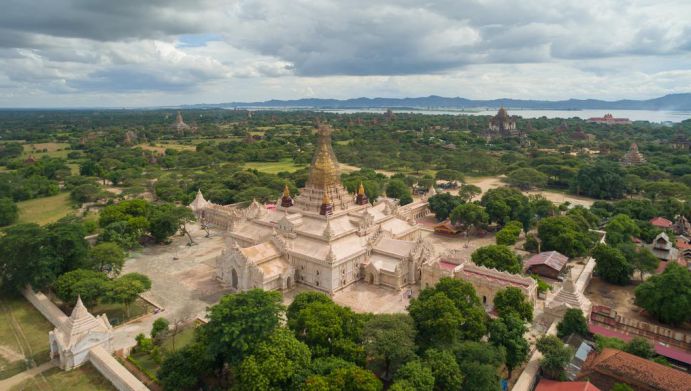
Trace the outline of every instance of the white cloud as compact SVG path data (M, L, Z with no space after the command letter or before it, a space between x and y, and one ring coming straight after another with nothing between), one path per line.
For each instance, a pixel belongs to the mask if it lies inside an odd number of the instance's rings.
M585 98L645 98L673 92L689 92L691 59L691 2L680 0L582 0L578 2L546 0L433 0L422 3L416 0L317 0L239 0L167 1L29 0L4 4L0 22L0 106L113 105L144 105L261 100L274 98L439 95L478 98L508 97L542 99Z

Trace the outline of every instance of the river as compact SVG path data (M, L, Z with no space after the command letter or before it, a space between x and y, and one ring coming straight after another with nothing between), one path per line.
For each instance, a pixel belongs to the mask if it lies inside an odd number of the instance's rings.
M538 118L542 117L553 118L570 118L577 117L581 119L587 119L593 117L601 117L610 112L614 117L620 118L627 118L633 121L646 121L658 123L669 122L680 122L691 117L691 111L666 111L644 110L549 110L524 109L509 109L509 114L519 116L525 118ZM409 113L439 115L495 115L497 111L496 109L489 110L485 109L469 109L465 110L457 109L443 109L391 109L395 113ZM382 113L386 112L387 108L364 108L360 109L322 109L317 111L351 114L354 113Z

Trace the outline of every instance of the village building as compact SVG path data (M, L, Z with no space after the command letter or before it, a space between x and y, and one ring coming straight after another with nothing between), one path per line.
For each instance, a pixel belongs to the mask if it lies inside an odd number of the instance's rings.
M238 290L257 288L283 290L299 284L332 294L360 280L396 289L419 282L422 264L431 259L434 253L432 246L422 238L420 228L414 220L429 213L428 203L423 200L400 207L395 200L380 198L373 206L368 200L363 186L359 186L357 194L349 194L341 183L339 166L331 145L331 127L321 124L318 129L319 140L306 184L297 197L292 198L287 187L272 210L254 200L247 208L236 205L221 206L206 201L200 191L190 207L201 222L226 230L226 248L217 259L217 278L223 284Z
M622 160L622 164L628 166L634 165L638 165L646 162L645 157L639 152L638 147L636 143L632 143L628 152L623 156Z
M535 389L535 391L599 391L601 390L588 381L563 382L542 378Z
M433 227L435 235L436 234L452 236L456 235L461 232L462 228L455 225L448 219L447 219L437 224Z
M523 261L524 273L536 274L556 280L563 273L568 262L568 257L556 251L547 251L536 254Z
M664 231L663 233L658 234L651 244L645 245L655 256L662 261L676 261L680 252L675 248L668 235Z
M95 317L84 306L82 301L79 297L69 318L49 333L50 353L51 359L57 360L61 369L68 370L75 368L89 361L89 352L96 347L101 347L109 353L113 351L112 345L113 333L112 328L105 314Z
M691 224L688 220L684 215L677 215L674 223L672 227L673 231L676 235L691 235Z
M628 125L632 122L627 118L617 118L613 117L613 115L608 113L601 117L592 117L586 120L590 123L596 123L610 125Z
M649 220L649 223L654 226L661 229L669 229L673 227L673 222L663 217L658 216L653 218Z
M599 353L595 350L588 357L583 369L579 375L578 380L587 380L602 390L610 390L616 383L624 383L638 391L672 391L691 390L691 375L664 365L612 348L605 348Z
M448 251L431 262L424 265L422 269L421 288L433 286L442 278L447 277L471 282L487 311L492 311L494 298L497 292L508 287L515 287L520 289L527 298L530 303L535 304L537 299L537 282L531 278L477 265L471 261L462 259L452 251Z

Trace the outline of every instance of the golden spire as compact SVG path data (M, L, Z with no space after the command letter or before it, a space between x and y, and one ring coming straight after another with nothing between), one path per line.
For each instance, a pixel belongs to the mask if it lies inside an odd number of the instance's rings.
M358 189L357 194L361 196L365 194L365 190L362 182L361 180Z
M286 182L283 192L283 197L289 197L290 195L290 191L288 186Z
M313 160L310 167L307 185L318 188L324 188L335 185L340 184L340 174L339 166L331 145L331 138L332 128L325 124L318 124L318 143Z

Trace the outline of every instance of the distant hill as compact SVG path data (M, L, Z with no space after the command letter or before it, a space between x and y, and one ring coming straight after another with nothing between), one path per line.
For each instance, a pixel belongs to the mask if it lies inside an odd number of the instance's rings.
M502 106L507 108L522 109L541 109L564 110L594 109L611 110L615 109L626 110L659 110L682 111L691 110L691 92L681 94L670 94L657 98L646 100L625 100L609 101L590 99L583 100L573 99L558 101L504 99L484 100L474 100L458 97L447 97L433 96L413 98L367 98L363 97L343 100L330 99L271 100L260 102L234 102L215 104L201 104L184 106L190 108L224 107L251 108L307 108L330 109L376 108L494 108Z

